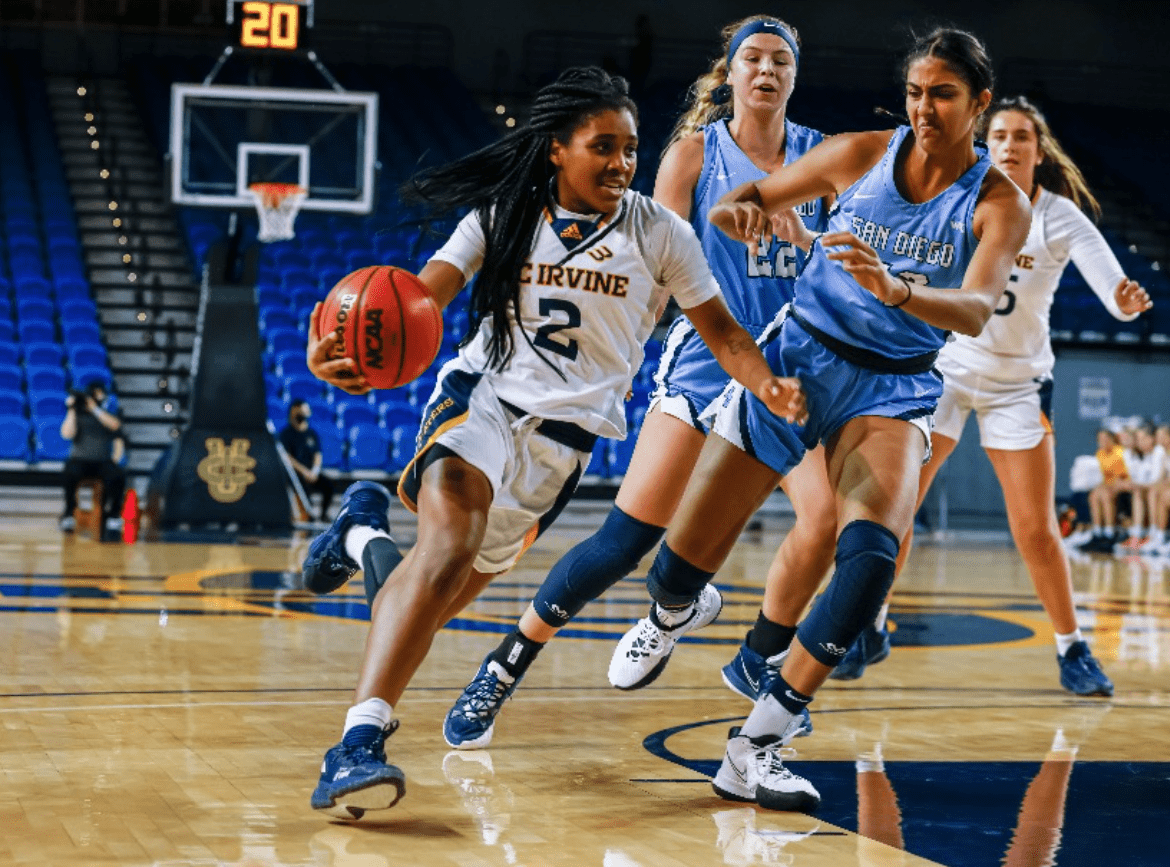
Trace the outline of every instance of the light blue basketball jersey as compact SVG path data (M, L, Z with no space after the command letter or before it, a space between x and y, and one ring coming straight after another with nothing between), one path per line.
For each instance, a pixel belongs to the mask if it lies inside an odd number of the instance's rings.
M774 240L752 257L745 244L731 239L708 221L708 213L721 197L742 184L763 179L767 174L755 165L733 140L725 119L704 127L704 163L696 186L692 204L691 221L733 316L754 335L768 325L782 306L792 300L796 279L805 264L805 254L792 244ZM785 165L793 162L823 139L821 132L785 120ZM823 199L815 199L797 208L806 226L813 232L825 231L826 219Z
M805 264L806 255L791 243L774 241L753 257L743 243L731 240L708 221L708 213L722 196L739 185L764 178L767 174L753 163L733 140L725 119L704 127L704 161L692 201L691 221L731 313L754 338L759 336L793 295L797 275ZM657 388L653 396L663 409L705 432L706 426L698 416L721 392L729 379L685 316L679 316L670 329L656 376ZM792 162L822 140L823 134L786 120L785 164ZM822 198L801 205L797 209L809 230L824 232L827 216Z
M828 217L828 232L849 231L873 248L892 273L904 276L913 283L940 288L958 288L978 242L972 230L973 213L984 177L992 165L984 147L977 146L978 160L957 181L933 199L917 205L906 201L895 186L894 169L898 154L911 129L905 126L897 128L881 161L842 194ZM945 342L948 333L898 309L887 308L826 255L825 250L818 241L795 287L794 313L821 332L848 345L894 359L904 359L937 351Z

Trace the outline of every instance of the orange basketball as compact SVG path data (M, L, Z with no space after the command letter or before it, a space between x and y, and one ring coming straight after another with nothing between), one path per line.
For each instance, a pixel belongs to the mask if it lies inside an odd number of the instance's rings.
M392 266L369 266L357 270L343 278L329 293L322 306L317 323L317 333L322 336L332 330L341 336L335 357L348 357L355 361L358 372L376 389L393 389L414 380L430 366L439 351L443 332L441 312L427 287L411 272Z

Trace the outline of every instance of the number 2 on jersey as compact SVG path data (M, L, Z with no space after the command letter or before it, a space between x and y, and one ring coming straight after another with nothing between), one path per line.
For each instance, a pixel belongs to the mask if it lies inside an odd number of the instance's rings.
M553 313L565 314L566 322L550 321L539 328L533 342L534 346L545 349L572 361L577 358L579 350L578 342L574 339L568 339L564 342L551 338L554 334L565 329L575 328L581 326L581 314L579 308L567 300L552 298L541 298L538 303L540 316L551 317Z

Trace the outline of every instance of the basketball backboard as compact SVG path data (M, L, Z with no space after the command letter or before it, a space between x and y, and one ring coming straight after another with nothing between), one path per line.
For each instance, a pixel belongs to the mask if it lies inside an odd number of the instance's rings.
M366 214L374 207L378 98L377 93L207 84L173 84L172 89L170 143L172 199L176 204L228 208L253 208L249 185L260 182L293 183L309 191L300 209Z

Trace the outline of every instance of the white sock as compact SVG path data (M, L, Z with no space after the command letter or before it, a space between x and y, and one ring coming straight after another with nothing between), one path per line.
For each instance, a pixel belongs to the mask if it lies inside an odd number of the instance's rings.
M1141 538L1145 536L1145 529L1141 527L1131 526L1129 536L1134 539Z
M1084 640L1080 629L1078 628L1072 632L1067 634L1055 634L1055 639L1058 650L1058 655L1063 657L1074 643Z
M786 730L796 715L786 709L770 694L765 694L762 698L758 699L747 719L741 728L741 735L753 738L768 735L782 735Z
M343 735L355 726L362 725L375 725L382 729L389 725L393 712L392 706L382 699L376 698L371 698L351 707L347 712Z
M1163 529L1152 529L1148 537L1153 546L1157 546L1163 543L1165 538Z
M882 606L874 622L875 628L880 632L885 627L889 609L889 602L885 602Z
M663 607L660 603L656 603L656 615L662 626L668 629L675 627L689 619L694 611L694 604L687 605L686 607L679 609L668 609Z
M374 538L383 538L392 539L388 533L382 530L366 526L354 526L347 531L344 542L346 552L360 567L365 546Z
M1092 532L1093 536L1100 536L1104 534L1104 530L1102 526L1095 524L1092 527Z

